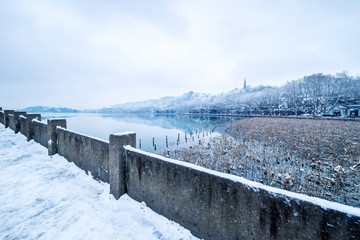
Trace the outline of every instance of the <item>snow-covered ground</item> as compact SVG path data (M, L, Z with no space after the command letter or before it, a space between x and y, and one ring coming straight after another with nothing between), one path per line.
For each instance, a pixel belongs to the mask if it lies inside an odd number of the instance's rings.
M0 239L137 239L196 239L188 230L177 224L154 212L143 203L136 202L127 195L123 195L119 200L115 200L109 193L109 184L98 182L74 165L58 155L51 157L47 156L47 149L32 141L28 143L24 136L7 129L0 125Z

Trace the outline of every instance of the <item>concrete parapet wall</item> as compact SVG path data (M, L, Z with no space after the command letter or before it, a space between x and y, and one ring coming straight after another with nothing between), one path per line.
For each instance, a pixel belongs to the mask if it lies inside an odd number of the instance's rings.
M0 110L0 123L5 124L5 117L4 112Z
M9 127L9 119L8 115L11 114L12 114L16 111L12 110L4 110L4 122L5 128Z
M66 120L64 119L49 119L47 120L48 130L48 154L51 155L58 153L58 140L57 135L56 128L59 127L66 129Z
M33 120L32 120L33 136L34 141L38 142L39 143L43 146L47 148L48 148L48 125L36 119L35 119Z
M8 116L9 120L8 125L10 128L10 129L14 130L15 133L18 133L20 130L20 126L19 117L22 116L26 116L26 112L15 112L8 114Z
M136 136L135 132L125 132L123 133L111 134L109 138L109 169L110 169L109 173L110 193L117 199L122 195L127 192L126 185L126 165L125 158L126 160L124 145L130 145L135 148L136 144Z
M16 123L15 116L13 114L9 114L8 117L9 121L8 119L8 127L16 132Z
M20 133L22 134L26 136L27 136L26 134L28 130L28 127L26 123L27 121L27 117L23 116L21 116L19 117Z
M266 186L234 176L213 171L193 165L151 154L126 146L126 166L127 176L126 183L128 194L138 201L145 201L147 205L155 211L179 223L190 230L194 235L206 239L355 239L360 239L360 210L355 208ZM335 205L335 210L327 207ZM351 216L352 210L355 215ZM345 209L345 212L338 209Z
M27 137L27 141L30 141L32 138L33 140L33 129L32 120L35 119L41 121L41 115L39 114L26 114L26 117L22 116L19 117L20 127L20 132Z
M94 138L87 136L74 132L61 128L56 129L57 134L58 150L58 154L64 157L69 161L73 162L80 168L91 173L94 177L101 180L105 182L109 182L109 143L103 140Z

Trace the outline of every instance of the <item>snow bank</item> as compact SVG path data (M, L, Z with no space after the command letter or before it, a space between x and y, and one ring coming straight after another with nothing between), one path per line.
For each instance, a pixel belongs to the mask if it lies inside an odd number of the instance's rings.
M190 232L179 225L155 213L143 203L136 202L127 195L123 195L117 202L109 193L109 184L98 182L74 165L58 155L51 157L47 156L47 149L32 141L27 142L25 137L19 134L15 135L12 131L0 126L0 228L0 239L197 239Z

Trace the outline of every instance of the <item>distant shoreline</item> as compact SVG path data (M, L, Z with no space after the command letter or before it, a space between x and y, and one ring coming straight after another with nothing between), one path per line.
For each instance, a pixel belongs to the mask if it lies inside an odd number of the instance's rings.
M360 117L351 117L323 116L319 116L305 115L307 116L299 115L273 115L251 114L236 114L214 113L192 113L160 112L106 112L102 112L95 110L78 110L74 109L71 111L28 111L31 113L55 114L77 114L86 113L90 114L113 115L170 115L177 116L175 115L181 116L214 117L219 117L242 118L252 118L256 117L269 118L282 118L303 119L327 120L353 121L360 121Z

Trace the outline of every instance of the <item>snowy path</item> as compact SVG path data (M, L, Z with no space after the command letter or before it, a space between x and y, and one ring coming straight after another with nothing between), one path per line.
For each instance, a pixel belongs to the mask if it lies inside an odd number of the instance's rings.
M95 181L74 165L58 155L51 157L47 156L47 149L32 141L28 143L22 134L15 135L14 132L0 125L0 239L137 239L197 239L190 232L179 225L157 214L143 204L135 201L125 194L117 202L109 193L109 185Z

